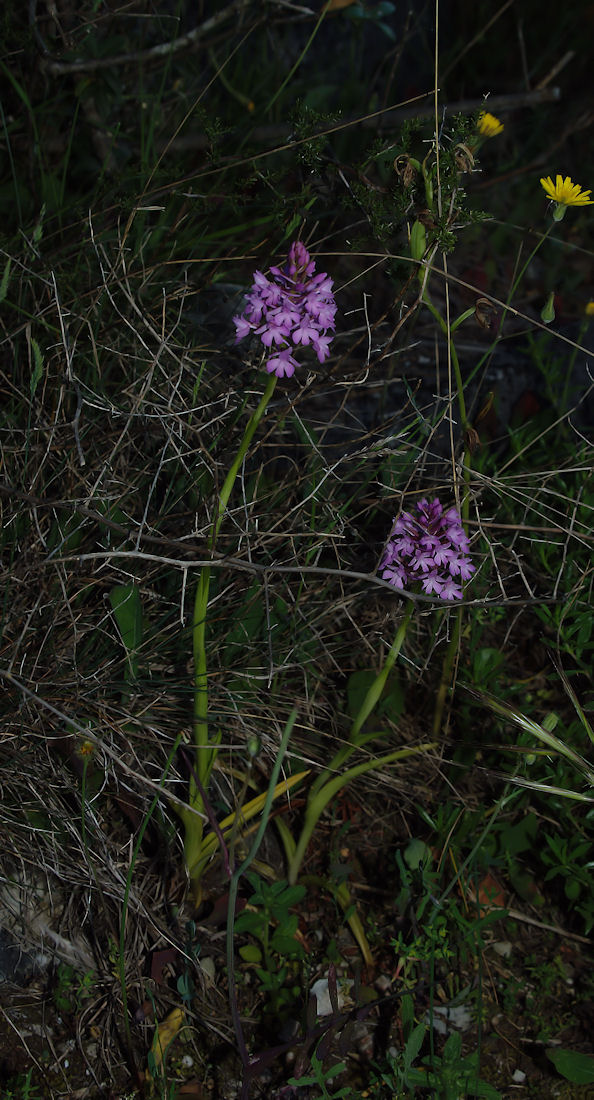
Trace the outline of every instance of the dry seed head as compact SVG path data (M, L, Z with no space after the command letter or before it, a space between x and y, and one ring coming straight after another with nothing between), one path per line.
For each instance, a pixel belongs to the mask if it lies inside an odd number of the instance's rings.
M400 178L405 189L410 189L416 180L418 173L413 165L410 157L405 154L401 154L394 160L393 165L395 172Z
M471 172L474 168L475 160L472 149L463 143L459 143L455 148L455 154L456 166L461 173Z
M482 297L477 299L475 306L475 318L480 327L487 331L491 331L494 328L498 312L493 303L487 297Z
M475 428L469 426L464 433L465 442L465 446L471 455L475 455L481 448L481 443L479 435Z

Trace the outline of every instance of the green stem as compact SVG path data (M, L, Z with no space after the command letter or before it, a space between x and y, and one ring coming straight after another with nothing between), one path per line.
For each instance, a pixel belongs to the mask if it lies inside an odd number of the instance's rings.
M383 667L369 689L357 715L353 723L349 739L354 742L365 722L374 710L382 695L389 675L401 650L414 608L414 602L410 599Z
M218 742L216 738L209 737L208 722L208 680L206 646L206 627L211 571L208 565L201 570L196 591L193 619L194 707L194 718L193 729L195 753L195 769L203 789L207 788L211 772L216 759ZM223 484L216 507L209 542L211 552L215 550L216 542L234 484L254 435L274 391L277 380L277 375L271 375L258 405L247 424L240 446ZM186 866L192 867L198 864L202 842L204 819L195 813L183 815L185 831L185 854ZM190 777L188 804L201 815L204 810L203 801L195 780Z
M327 768L320 774L311 786L309 798L315 795L338 770L361 744L360 736L363 725L374 710L382 695L389 675L401 650L414 606L413 601L409 601L408 605L382 669L370 686L351 728L348 740L335 754Z
M306 809L304 825L289 866L288 881L293 885L297 880L302 862L312 835L322 813L331 800L352 780L370 771L377 770L393 762L416 754L430 751L436 747L435 742L430 742L408 748L399 749L354 766L326 781L324 785L312 796L313 788L310 792Z
M361 731L366 721L374 711L383 693L389 675L401 650L414 607L413 600L409 602L381 671L370 686L351 728L348 740L334 755L328 767L323 770L311 786L307 801L303 828L289 863L289 882L295 883L309 842L319 818L329 801L349 782L357 776L401 757L421 749L400 750L349 768L346 772L339 771L349 758L364 742Z
M443 663L441 677L435 703L432 734L437 737L442 727L443 716L449 690L452 685L452 678L454 663L460 640L462 620L462 608L459 608L455 617Z
M462 615L462 608L458 608L444 660L441 679L436 698L433 723L433 735L437 736L441 728L448 690L451 684L452 673L461 635ZM463 380L458 356L452 334L458 326L472 311L465 311L449 329L446 322L431 301L426 290L423 296L424 303L437 321L448 341L455 380L461 425L465 434L470 426L467 415L463 387ZM469 507L470 502L469 493L471 466L471 454L469 450L462 458L464 485L464 492L461 504L461 516L464 529L468 531Z
M301 64L309 49L327 13L329 7L329 3L324 3L319 17L310 36L298 58L282 83L268 103L265 109L265 113L269 112Z
M441 679L436 698L433 723L433 735L437 736L441 729L448 692L451 688L456 654L460 643L463 609L459 607L454 623L444 660ZM470 427L467 417L460 366L452 335L455 329L469 313L463 314L451 327L449 333L447 325L425 291L423 300L448 339L456 383L461 424L464 432ZM544 234L537 242L511 286L503 309L496 340L499 338L510 303L532 260L549 235L555 223L551 223ZM469 509L470 501L469 492L472 456L469 450L463 457L464 493L461 506L461 516L464 528L468 530Z
M453 329L448 330L447 324L429 297L426 289L423 294L423 301L438 323L440 328L447 338L450 349L452 366L453 366L457 392L461 423L463 431L466 431L469 425L467 418L465 402L463 392L463 383L460 365L456 349L451 334ZM457 319L460 322L462 318Z
M510 303L527 270L533 259L550 234L556 223L552 221L547 228L545 232L537 242L520 271L514 280L510 288L502 314L498 330L496 340L500 336Z

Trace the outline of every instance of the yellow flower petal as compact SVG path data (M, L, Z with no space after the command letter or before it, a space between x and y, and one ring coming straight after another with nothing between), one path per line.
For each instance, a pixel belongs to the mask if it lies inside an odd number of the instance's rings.
M591 190L583 191L581 185L573 183L570 177L563 177L558 173L554 184L551 177L540 178L540 183L548 197L553 201L562 206L582 206L594 204L594 200L590 200Z
M495 137L503 131L504 126L497 117L487 112L483 111L479 116L477 125L479 133L484 137Z

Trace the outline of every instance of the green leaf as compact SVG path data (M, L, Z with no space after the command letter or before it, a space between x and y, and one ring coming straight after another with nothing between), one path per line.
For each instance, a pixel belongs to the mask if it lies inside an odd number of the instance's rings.
M443 1052L443 1061L452 1064L456 1064L460 1061L462 1040L459 1032L453 1031L447 1039Z
M244 962L251 964L260 964L262 961L262 952L255 944L248 944L239 948L239 953Z
M347 703L349 715L354 719L358 715L372 685L377 680L377 673L372 670L358 670L349 677L347 688ZM401 716L405 708L404 694L397 675L393 673L388 682L376 709L377 716L385 716L393 720Z
M293 235L302 222L302 215L296 212L286 226L283 236L283 241L293 237Z
M414 1003L410 994L404 994L402 998L400 1011L403 1030L405 1036L407 1035L414 1022Z
M349 715L353 718L357 716L366 697L369 689L376 678L376 674L371 670L359 670L351 674L348 681L347 688L347 703Z
M302 901L306 893L305 887L300 885L296 885L292 886L288 886L283 890L282 897L282 904L288 909Z
M433 861L431 850L422 840L413 838L407 846L404 852L404 861L411 870L417 870L420 865L423 869L430 868Z
M553 1063L557 1072L573 1084L594 1084L594 1056L560 1048L546 1050L547 1056Z
M283 957L291 957L304 958L304 950L301 944L291 935L287 935L280 929L275 931L271 939L270 945L272 950Z
M580 896L581 891L581 887L579 882L572 878L566 880L564 887L565 895L569 900L574 901Z
M479 1081L472 1085L473 1093L475 1096L485 1098L485 1100L502 1100L502 1094L487 1082Z
M502 653L496 648L485 647L478 650L474 655L472 669L473 680L477 684L483 687L488 686L492 679L499 674L504 663L504 658Z
M405 1073L408 1073L411 1067L421 1050L426 1032L426 1027L424 1023L419 1023L413 1030L405 1043L404 1052L404 1065Z
M260 937L264 934L266 923L262 913L249 910L244 910L236 917L234 928L236 933L243 933L247 932Z
M126 585L119 585L112 588L109 595L110 601L116 622L127 654L129 670L127 679L136 679L138 674L138 660L137 651L142 643L143 633L143 618L140 591L137 585L132 582Z

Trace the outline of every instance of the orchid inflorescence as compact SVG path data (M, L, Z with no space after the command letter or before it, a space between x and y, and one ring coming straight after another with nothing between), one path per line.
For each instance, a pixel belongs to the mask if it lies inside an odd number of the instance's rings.
M425 593L434 593L441 599L462 599L460 581L469 579L475 569L468 554L469 540L463 528L459 512L453 506L445 512L438 498L430 502L424 498L416 504L416 515L403 511L396 519L379 567L383 578L399 590L420 579Z
M336 306L333 293L333 281L325 272L315 274L315 264L302 242L296 241L291 246L286 263L281 267L271 266L269 278L260 271L255 271L253 287L246 296L246 305L242 314L234 318L237 342L252 332L259 336L262 343L271 353L265 363L267 373L291 377L299 364L293 354L295 347L311 345L321 363L327 358L335 324Z

